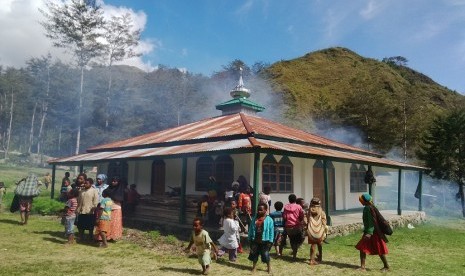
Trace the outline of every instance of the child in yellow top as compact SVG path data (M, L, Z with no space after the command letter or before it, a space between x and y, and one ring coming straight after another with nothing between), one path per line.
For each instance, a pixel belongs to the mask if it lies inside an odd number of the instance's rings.
M204 276L208 274L211 262L211 249L213 249L216 254L218 254L218 250L216 246L211 239L208 232L203 229L203 221L199 218L195 218L193 222L193 230L190 242L187 248L185 249L186 253L189 253L192 246L195 244L196 252L198 260L202 267L202 272Z

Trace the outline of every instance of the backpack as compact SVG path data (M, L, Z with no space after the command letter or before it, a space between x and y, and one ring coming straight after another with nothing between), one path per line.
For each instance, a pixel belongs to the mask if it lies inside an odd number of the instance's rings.
M380 231L386 235L391 235L393 234L393 230L388 221L383 217L379 211L375 206L370 206L372 207L371 210L373 215L375 219L375 224L376 222L378 226L380 230Z

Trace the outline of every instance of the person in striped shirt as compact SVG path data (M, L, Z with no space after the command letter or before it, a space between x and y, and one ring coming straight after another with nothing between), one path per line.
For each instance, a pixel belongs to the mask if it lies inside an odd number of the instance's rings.
M79 192L77 189L73 189L68 192L68 198L64 211L64 217L65 235L66 235L68 239L67 244L73 244L75 243L74 232L74 225L76 217L76 213L77 205L78 205L77 198L79 194Z

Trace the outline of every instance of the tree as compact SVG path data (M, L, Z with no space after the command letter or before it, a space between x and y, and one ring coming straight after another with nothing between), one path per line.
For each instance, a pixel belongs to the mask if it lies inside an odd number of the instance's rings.
M40 155L42 141L42 137L44 129L44 124L48 113L49 103L48 105L50 90L50 77L51 55L49 54L40 58L31 58L27 63L27 69L29 73L33 78L34 85L33 86L37 89L34 94L36 99L31 127L30 143L28 152L31 152L33 132L33 125L35 112L37 104L41 105L40 106L40 122L38 134L37 145L37 149L36 153Z
M403 66L407 66L408 60L407 58L400 56L394 56L396 57L383 58L382 62L384 62L391 65Z
M69 4L64 3L56 4L50 1L46 2L47 11L39 9L46 19L40 23L45 29L47 37L53 41L53 46L66 49L72 52L75 60L80 71L80 82L76 144L75 154L79 154L81 130L81 114L83 103L84 91L84 70L91 60L103 55L104 46L99 40L104 21L100 6L95 5L95 1L70 0Z
M465 218L465 208L464 191L463 187L465 182L465 108L454 110L442 116L439 116L435 119L422 139L422 144L418 153L419 158L425 161L425 165L430 168L428 174L435 178L442 179L455 182L458 186L459 190L458 195L461 201L463 215Z
M141 31L140 29L133 30L133 20L130 14L128 13L120 16L112 16L110 20L105 22L104 29L105 31L103 35L105 39L105 52L107 57L108 69L108 84L106 96L105 115L105 127L107 130L109 123L109 115L108 111L110 106L112 83L112 65L117 61L121 61L127 58L135 57L140 55L140 53L136 53L134 49L139 43Z

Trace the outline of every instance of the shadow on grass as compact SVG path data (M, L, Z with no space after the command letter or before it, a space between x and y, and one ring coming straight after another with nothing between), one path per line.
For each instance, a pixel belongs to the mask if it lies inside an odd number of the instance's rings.
M326 265L336 267L341 269L346 268L357 269L361 266L353 264L343 263L332 261L322 261L321 263L322 265Z
M48 230L44 231L34 231L31 233L43 235L48 235L53 237L62 238L64 237L64 232L62 231L51 231Z
M60 239L53 237L44 237L43 240L59 244L63 244L66 242L62 239Z
M160 270L168 272L174 272L183 273L189 275L201 275L202 273L202 271L199 264L199 269L185 268L180 268L170 267L164 266L160 268Z
M6 223L16 225L20 225L20 222L16 220L8 219L0 219L0 223Z
M235 262L231 262L227 259L228 257L226 256L226 259L223 259L221 258L216 261L217 264L226 266L240 269L248 271L249 270L251 270L252 266L252 262L250 262L250 265L246 265L237 263Z

